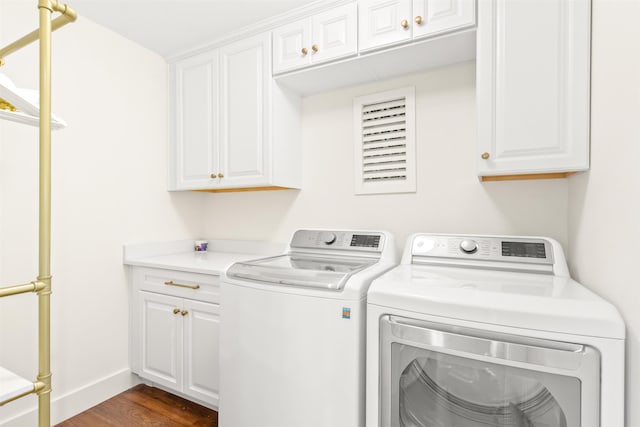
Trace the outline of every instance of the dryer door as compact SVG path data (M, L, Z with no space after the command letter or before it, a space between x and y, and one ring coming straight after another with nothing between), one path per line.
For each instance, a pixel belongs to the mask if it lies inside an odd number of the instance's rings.
M599 353L591 347L455 327L392 316L384 316L381 320L381 417L383 426L400 427L490 427L594 427L599 425Z

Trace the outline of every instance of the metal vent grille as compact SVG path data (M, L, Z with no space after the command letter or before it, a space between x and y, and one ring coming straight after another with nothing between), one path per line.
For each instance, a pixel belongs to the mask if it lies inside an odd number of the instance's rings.
M385 180L406 180L406 99L402 98L386 102L364 105L362 109L362 122L363 180L367 182Z
M405 89L357 98L354 102L354 116L357 120L356 151L356 194L415 192L414 119L414 88Z

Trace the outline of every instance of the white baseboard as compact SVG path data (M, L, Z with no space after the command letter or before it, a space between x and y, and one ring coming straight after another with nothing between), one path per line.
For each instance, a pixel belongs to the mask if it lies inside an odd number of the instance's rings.
M55 396L55 389L52 396L51 405L51 424L54 425L82 412L132 387L140 382L139 378L135 375L128 368L83 386L59 396ZM0 421L0 427L17 427L38 426L38 412L37 404L34 408L5 421Z

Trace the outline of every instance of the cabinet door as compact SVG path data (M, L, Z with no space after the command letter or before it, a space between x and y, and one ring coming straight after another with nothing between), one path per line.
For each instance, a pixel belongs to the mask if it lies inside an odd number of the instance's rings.
M274 74L303 67L311 63L311 23L309 19L305 19L278 28L273 31L273 72Z
M215 183L209 176L218 171L218 51L214 50L173 64L171 76L172 86L170 105L171 142L170 169L172 175L170 185L170 190L196 189L209 188Z
M478 123L479 129L478 171L480 176L552 173L585 170L589 165L590 17L590 0L493 0L479 2L477 68Z
M440 34L458 30L475 25L475 0L413 0L413 38L434 36Z
M310 50L313 63L319 63L335 59L357 54L357 3L352 3L339 7L335 8L323 13L316 15L312 18L312 36Z
M360 0L359 5L359 50L364 51L410 40L412 36L411 32L412 22L411 0Z
M139 374L144 378L170 388L180 390L182 383L182 317L180 313L182 305L182 299L160 294L139 291L141 336L141 368Z
M183 389L184 393L213 405L218 405L219 380L219 344L220 316L219 305L190 300L184 300L184 309L187 313L183 316L184 326L184 372L185 376Z
M261 35L236 42L221 48L220 52L221 64L221 140L220 153L221 169L224 176L220 181L222 187L242 187L268 184L269 180L269 173L266 160L269 158L270 112L268 108L269 104L271 73L270 36L266 33Z

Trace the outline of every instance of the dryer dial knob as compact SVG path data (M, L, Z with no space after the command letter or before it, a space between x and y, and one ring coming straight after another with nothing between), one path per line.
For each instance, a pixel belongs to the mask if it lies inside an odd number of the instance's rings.
M470 254L475 253L478 249L478 244L474 240L466 239L467 240L463 240L460 244L460 249L465 253Z
M330 245L334 243L336 241L337 237L335 233L323 233L321 237L321 239L326 245Z

